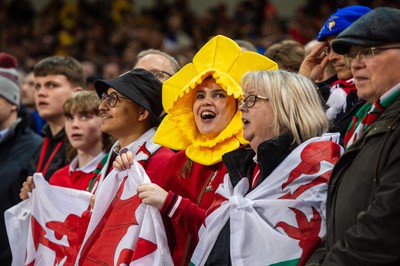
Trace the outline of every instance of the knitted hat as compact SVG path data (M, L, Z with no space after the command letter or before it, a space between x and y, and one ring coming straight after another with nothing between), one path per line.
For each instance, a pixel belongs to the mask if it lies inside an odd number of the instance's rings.
M385 7L378 7L355 22L344 31L338 35L336 39L332 43L332 49L339 54L346 54L350 49L352 45L369 46L369 47L382 45L392 43L400 43L400 29L399 25L400 17L400 10L395 8Z
M349 6L344 8L338 9L336 13L332 14L322 27L316 39L321 42L326 40L329 36L336 36L348 27L355 21L365 14L372 10L368 7L358 5Z
M16 69L17 64L15 57L9 54L2 52L0 55L0 96L4 98L10 102L18 107L20 106L20 90L18 82L18 73Z

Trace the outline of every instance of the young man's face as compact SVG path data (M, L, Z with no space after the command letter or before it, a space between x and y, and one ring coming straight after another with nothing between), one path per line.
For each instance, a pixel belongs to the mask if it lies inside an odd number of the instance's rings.
M35 88L36 86L35 99L36 107L38 111L40 116L50 123L53 122L64 121L64 117L63 106L64 102L76 91L80 90L82 88L73 86L67 79L65 75L48 75L46 76L39 76L35 77Z

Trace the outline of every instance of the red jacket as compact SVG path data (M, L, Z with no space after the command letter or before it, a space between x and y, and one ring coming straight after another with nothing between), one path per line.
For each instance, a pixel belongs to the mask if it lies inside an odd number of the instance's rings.
M203 221L206 211L213 201L215 191L222 182L227 170L222 162L210 166L206 166L193 162L192 172L189 177L182 177L181 172L184 165L188 159L184 151L180 151L172 157L161 167L160 167L151 180L169 192L167 199L161 211L165 215L172 219L164 219L164 222L173 259L175 265L188 265L198 240L197 232ZM200 207L194 206L194 204Z

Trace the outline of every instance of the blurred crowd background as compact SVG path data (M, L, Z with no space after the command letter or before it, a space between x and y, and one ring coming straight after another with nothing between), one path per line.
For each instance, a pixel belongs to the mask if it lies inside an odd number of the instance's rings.
M19 68L23 71L29 71L37 61L47 56L67 54L76 58L84 64L89 78L109 78L130 69L139 51L150 48L160 49L174 56L183 65L190 61L195 53L209 38L217 34L222 34L234 39L240 39L252 42L262 54L272 44L285 39L293 39L303 44L315 39L325 20L340 7L356 4L366 5L374 8L378 6L389 6L400 8L400 0L367 0L363 1L345 0L305 0L298 6L290 17L283 18L275 5L270 0L248 0L238 1L229 13L225 2L216 0L201 16L189 4L190 0L153 0L153 4L149 7L139 9L135 0L72 0L48 0L38 10L31 0L2 0L0 4L0 50L15 55L18 59Z

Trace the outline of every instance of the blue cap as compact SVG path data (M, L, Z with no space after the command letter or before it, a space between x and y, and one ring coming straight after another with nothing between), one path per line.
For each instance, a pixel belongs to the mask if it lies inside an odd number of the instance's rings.
M355 21L362 16L372 10L369 7L357 5L352 5L354 6L349 6L344 8L338 9L336 13L332 14L326 22L320 31L317 37L318 42L324 41L330 36L336 36L348 27Z

